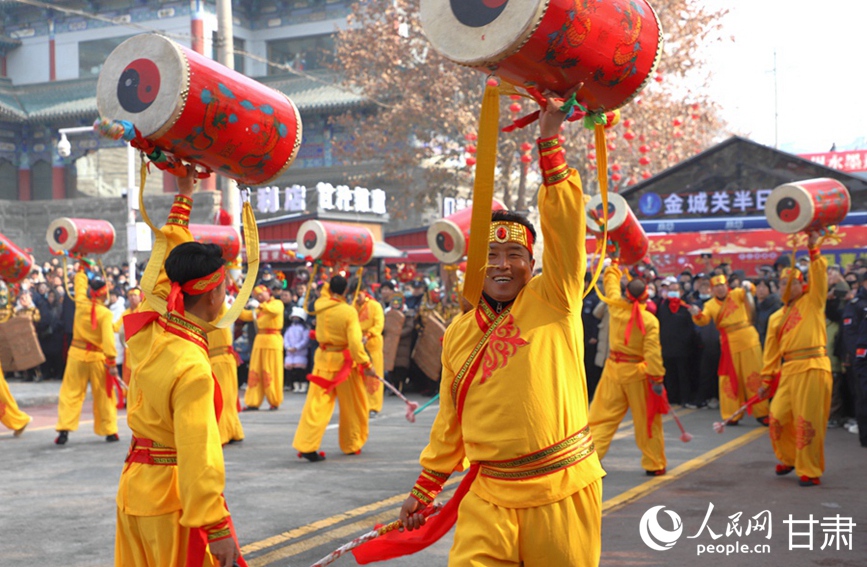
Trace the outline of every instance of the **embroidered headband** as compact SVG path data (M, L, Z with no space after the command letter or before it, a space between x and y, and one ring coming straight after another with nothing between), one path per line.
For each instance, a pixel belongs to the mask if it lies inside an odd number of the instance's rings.
M140 297L142 294L141 290L137 288L132 288L134 289L130 289L127 293L128 297L130 297L135 296Z
M270 295L270 289L266 286L261 284L254 287L253 292L254 294L265 293L269 293Z
M727 284L727 279L725 275L724 274L720 274L718 275L710 277L710 281L711 285Z
M785 268L781 271L780 278L781 281L790 278L794 274L795 279L802 283L804 282L804 275L802 271L798 269L792 268Z
M177 310L182 315L184 315L184 309L182 295L201 295L210 291L217 287L224 281L226 274L225 266L221 266L218 270L203 277L191 280L182 285L176 282L172 282L171 286L171 290L167 298L167 307L169 312Z
M518 243L527 248L532 257L533 252L532 248L534 243L532 234L527 227L520 223L509 221L495 221L491 223L490 230L489 242L505 243L512 242Z

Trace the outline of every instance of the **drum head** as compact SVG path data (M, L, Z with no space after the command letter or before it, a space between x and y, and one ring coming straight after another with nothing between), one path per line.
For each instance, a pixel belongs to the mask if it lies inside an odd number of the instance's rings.
M107 58L100 73L97 86L97 105L100 116L113 120L123 120L131 122L145 137L159 137L167 131L180 115L185 105L189 84L189 68L185 56L175 43L159 35L143 34L131 38L119 45Z
M772 228L782 233L791 234L805 230L811 223L815 214L815 206L811 195L801 184L785 184L779 186L772 191L765 204L765 214L769 224Z
M523 45L539 24L548 6L548 0L420 0L420 19L425 33L437 51L456 63L471 66L481 66L494 63L512 54Z
M621 195L614 193L608 193L608 232L611 233L622 225L625 221L630 209L626 201ZM597 219L602 219L602 199L600 194L596 194L590 200L585 208L586 218L587 230L593 234L602 235L603 233Z
M326 231L321 222L314 220L307 220L299 228L297 235L297 257L304 258L310 257L316 260L320 259L326 251L327 239Z
M427 243L433 255L441 262L447 264L452 264L460 261L466 253L466 241L463 233L458 225L447 219L441 219L432 223L427 232Z
M46 235L46 239L49 247L57 251L69 251L73 249L78 241L78 230L74 222L68 218L63 217L54 220L49 225Z

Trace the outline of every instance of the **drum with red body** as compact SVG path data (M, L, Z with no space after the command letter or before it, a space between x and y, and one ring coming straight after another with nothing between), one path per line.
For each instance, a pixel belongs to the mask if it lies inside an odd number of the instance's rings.
M351 265L362 266L368 263L373 256L374 238L370 230L364 227L346 225L338 223L313 220L308 220L299 227L297 238L297 257L312 260L321 260L324 265L329 266Z
M106 60L100 73L97 86L97 106L103 119L130 121L145 138L161 149L187 161L194 162L246 185L265 185L278 178L295 159L302 139L301 118L296 106L284 95L162 36L146 34L132 37L117 47Z
M115 240L115 230L111 223L104 220L60 217L50 223L46 235L46 239L50 248L56 251L63 251L73 254L87 255L94 254L104 254L112 248Z
M469 242L469 236L472 212L472 207L468 207L432 223L427 232L427 242L432 254L441 262L445 264L452 264L460 261L467 253ZM503 204L495 200L492 204L492 212L505 209Z
M818 178L784 184L777 187L770 194L765 205L765 215L771 227L780 232L789 234L822 230L826 227L839 224L849 213L851 202L848 190L841 182L830 178Z
M644 230L625 199L618 194L608 193L608 240L616 244L621 265L633 265L643 260L649 250L649 240ZM587 230L599 238L603 235L601 223L603 216L603 211L601 195L597 194L591 198L586 207L586 214Z
M420 0L420 18L426 35L437 50L453 62L499 76L512 84L563 93L581 83L585 85L577 92L577 99L593 112L617 109L630 101L644 86L656 68L662 51L662 33L656 13L645 0L476 0Z
M227 261L231 261L237 258L240 253L241 245L240 237L237 230L233 226L220 225L198 224L190 224L189 229L195 241L205 244L215 244L221 247L222 253L222 258Z
M0 278L11 284L18 283L30 273L32 266L32 260L30 255L2 234L0 234Z

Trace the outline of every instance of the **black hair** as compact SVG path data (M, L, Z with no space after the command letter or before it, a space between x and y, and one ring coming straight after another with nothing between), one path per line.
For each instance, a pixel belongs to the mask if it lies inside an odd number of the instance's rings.
M329 284L331 293L342 295L344 294L347 288L348 283L346 278L339 275L334 275L330 280Z
M492 212L491 222L503 221L510 222L515 222L524 226L528 229L532 237L534 244L537 239L537 233L531 222L523 215L513 211L497 210ZM530 248L530 256L533 257L532 245Z
M174 248L165 260L165 268L167 276L171 281L182 285L188 282L211 274L220 269L224 262L220 246L213 244L205 244L197 242L186 242ZM185 306L189 307L195 305L201 295L191 295L184 298Z
M103 289L106 285L106 281L99 277L95 277L89 281L89 286L92 291L99 291Z
M771 293L776 293L779 289L779 285L776 279L770 278L760 278L756 283L756 285L762 284L766 286Z
M646 283L642 279L638 278L633 278L626 286L627 290L632 297L637 299L641 297L644 293L646 289Z
M380 289L386 288L392 290L393 292L396 288L395 283L390 280L386 280L380 285Z

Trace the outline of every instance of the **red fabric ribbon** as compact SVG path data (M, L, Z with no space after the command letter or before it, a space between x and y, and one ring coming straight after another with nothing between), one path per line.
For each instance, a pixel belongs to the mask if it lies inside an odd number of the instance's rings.
M225 266L221 266L218 270L203 277L191 280L183 284L172 282L170 292L167 298L167 309L169 312L176 311L181 315L185 314L183 299L184 295L200 295L208 292L220 285L225 278L226 274Z
M648 296L646 291L638 298L634 298L627 290L627 297L632 303L632 308L630 318L625 333L625 344L629 344L633 324L636 324L643 336L646 332L646 331L640 307L641 301L646 300Z
M122 409L124 406L124 394L118 378L110 373L108 366L106 369L106 384L105 386L107 395L110 399L113 388L117 391L117 409Z
M457 520L458 510L460 503L469 490L479 470L479 464L473 464L461 482L454 496L447 502L439 513L428 518L424 526L411 532L394 530L351 550L358 564L366 564L378 561L383 561L416 553L431 545L443 537L453 526Z
M323 377L312 374L308 374L307 378L311 382L323 388L329 394L340 384L348 379L351 373L352 367L352 359L349 350L347 349L341 352L344 356L344 363L332 380L329 380Z
M736 369L733 361L729 339L727 332L723 328L719 328L721 353L720 361L718 367L718 376L728 376L733 395L737 399L738 389L738 378Z
M646 403L647 415L647 428L648 438L652 438L652 425L656 416L661 414L664 415L669 413L670 407L667 397L667 392L664 388L662 395L658 395L652 390L653 380L647 379L648 390Z

